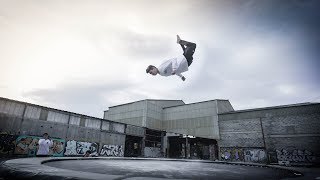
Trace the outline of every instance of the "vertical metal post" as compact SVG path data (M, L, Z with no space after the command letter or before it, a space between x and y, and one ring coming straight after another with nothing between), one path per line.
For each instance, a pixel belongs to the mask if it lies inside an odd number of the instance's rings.
M19 127L19 135L23 134L23 132L21 132L22 128L22 126L25 116L27 105L28 104L24 104L24 108L21 120Z
M267 155L268 153L267 154L267 149L266 145L264 132L262 122L262 118L260 117L259 119L260 123L262 136L263 140L264 148L266 152ZM267 163L269 163L269 156L267 156Z
M189 159L187 158L190 156L188 156L190 152L188 144L188 137L186 137L186 141L185 150L185 158Z
M266 150L266 144L265 139L264 132L262 124L262 118L261 117L259 118L261 129L262 135L264 147Z
M69 124L70 125L71 114L69 112L68 122L67 129L65 137L66 141L67 139L68 133L69 131L69 126L70 128Z

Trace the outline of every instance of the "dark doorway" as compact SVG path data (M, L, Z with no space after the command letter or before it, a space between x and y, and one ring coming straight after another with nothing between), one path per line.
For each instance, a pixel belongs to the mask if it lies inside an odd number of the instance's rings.
M164 132L156 130L148 129L146 129L146 133L145 144L146 147L154 147L161 148L162 144L161 145L162 139L162 137Z
M199 159L212 160L216 160L218 157L217 141L213 139L209 139L196 137L192 138L179 136L175 136L171 137L168 137L169 144L168 157L171 158L184 158Z
M207 160L212 159L210 160L215 160L217 157L218 152L216 147L217 145L217 141L213 139L200 138L198 137L196 138L189 138L188 141L190 144L190 158L193 159L203 159Z
M168 151L169 158L185 158L185 145L186 141L185 138L181 138L180 136L175 136L171 137L168 137L169 143L169 153Z
M141 156L141 149L142 141L142 137L132 136L128 135L126 136L125 145L125 149L124 156L127 157L137 157Z

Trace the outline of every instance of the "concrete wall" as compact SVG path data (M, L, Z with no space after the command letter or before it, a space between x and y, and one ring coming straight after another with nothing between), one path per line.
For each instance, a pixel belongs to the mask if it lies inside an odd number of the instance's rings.
M145 135L145 128L131 125L127 125L126 130L126 134L129 135L141 137L144 137Z
M217 114L221 113L230 112L234 111L234 110L229 100L216 100L218 106L217 110Z
M145 99L147 100L138 101L111 107L106 111L104 113L104 119L108 119L113 121L120 122L128 124L133 125L150 128L153 129L162 130L162 108L171 106L182 105L185 103L181 100L159 100Z
M154 103L154 101L147 101L147 106L146 123L146 127L152 129L158 130L162 130L163 129L162 125L163 113L163 109L160 103Z
M105 111L104 117L113 121L121 122L129 124L148 128L150 129L161 130L200 137L218 139L219 137L218 117L218 113L234 111L229 101L225 100L216 100L197 103L187 104L180 100L144 100L116 106L110 107L108 111Z
M220 147L264 147L264 142L263 142L261 126L260 122L260 118L254 118L246 119L242 118L236 119L226 119L223 117L219 117L219 121L220 139L218 142Z
M197 103L183 105L174 107L169 107L164 109L163 122L163 127L166 131L179 133L182 134L186 134L198 137L208 138L215 139L219 139L218 112L223 112L234 111L229 101L221 100L212 100L214 101L209 101Z
M259 150L265 150L269 162L287 161L292 164L319 164L320 160L320 106L319 102L314 104L308 104L276 107L248 110L238 111L231 113L227 113L219 114L219 126L221 139L217 142L220 148L221 160L225 157L224 153L226 148L231 148L232 151L240 148L244 152L246 148L249 148ZM237 157L231 155L231 157Z
M146 127L146 120L145 122L146 116L146 101L137 101L139 102L130 103L123 105L109 107L109 110L104 112L104 119L108 119L116 122L120 122L128 124L133 125L144 127Z
M206 137L211 137L213 138L218 137L218 134L213 135L213 117L216 113L216 101L209 101L211 102L198 103L166 108L164 109L164 113L163 126L166 130L170 132L174 132L182 134L186 134L195 136Z
M103 155L123 155L122 151L125 145L125 131L126 125L124 124L78 114L40 106L2 98L0 98L0 134L6 134L5 139L16 138L15 142L28 143L36 142L45 132L58 141L65 142L64 149L69 152L64 155L82 155L87 150L93 150L98 154L103 151ZM27 155L34 155L34 153L29 153L34 149L22 151ZM19 138L24 140L23 142L19 140Z
M174 106L182 105L186 104L181 100L147 100L147 101L157 105L158 106L162 107L162 108Z

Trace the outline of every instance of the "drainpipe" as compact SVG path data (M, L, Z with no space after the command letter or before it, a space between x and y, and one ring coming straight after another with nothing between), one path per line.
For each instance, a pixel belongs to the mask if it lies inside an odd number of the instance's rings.
M265 139L264 132L262 124L262 118L261 117L259 118L261 129L262 134L264 149L265 147L266 155L267 155L267 150ZM269 164L269 157L267 156L267 163Z
M185 157L187 160L187 147L188 141L186 136L185 147Z
M27 108L27 104L24 104L24 107L22 116L21 121L19 127L19 135L25 134L23 133L25 132L21 132L22 130L22 125L25 118L26 108Z

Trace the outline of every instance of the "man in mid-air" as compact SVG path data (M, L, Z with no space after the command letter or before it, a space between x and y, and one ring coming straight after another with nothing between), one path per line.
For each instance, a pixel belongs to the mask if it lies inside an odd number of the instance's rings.
M158 74L162 76L167 76L176 75L180 77L184 82L186 78L180 73L182 73L188 71L188 67L190 66L193 61L193 55L195 51L196 47L196 44L194 43L183 40L182 41L178 35L177 36L177 43L180 44L183 50L183 55L170 59L162 63L159 67L155 67L154 65L149 65L146 70L146 73L148 73L154 76Z

